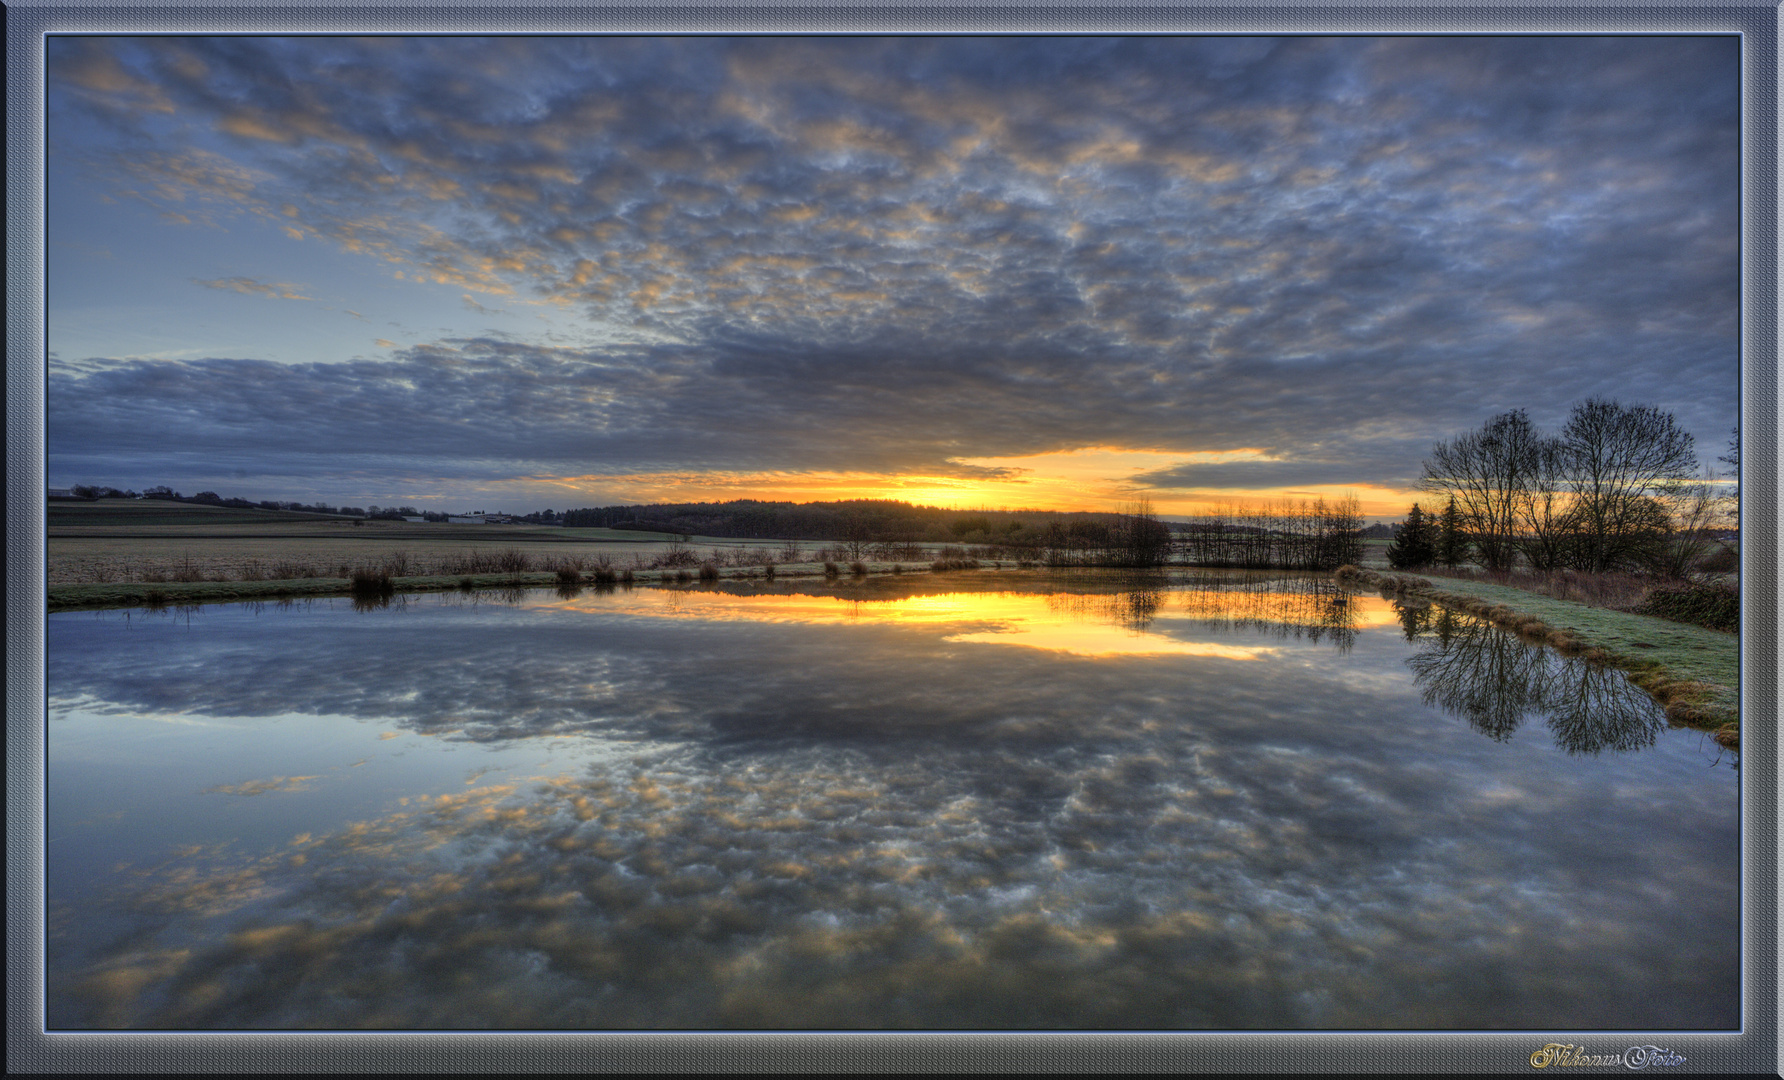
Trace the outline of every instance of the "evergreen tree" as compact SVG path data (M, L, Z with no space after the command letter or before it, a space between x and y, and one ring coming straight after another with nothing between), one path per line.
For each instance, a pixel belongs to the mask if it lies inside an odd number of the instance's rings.
M1436 546L1431 523L1426 521L1419 506L1415 504L1386 553L1390 565L1396 569L1411 569L1429 565L1436 558Z
M1460 514L1452 497L1439 519L1435 559L1447 567L1454 567L1463 562L1467 554L1467 541L1461 525Z

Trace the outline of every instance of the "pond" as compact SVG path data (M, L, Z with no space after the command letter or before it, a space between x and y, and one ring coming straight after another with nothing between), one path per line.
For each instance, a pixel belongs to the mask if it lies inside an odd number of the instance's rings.
M1033 1029L1726 1030L1740 1027L1739 773L1701 733L1674 729L1622 675L1520 641L1472 618L1337 589L1327 578L1210 572L1137 577L1091 573L917 575L664 589L510 592L50 615L45 632L49 710L46 848L48 1027L163 1029Z

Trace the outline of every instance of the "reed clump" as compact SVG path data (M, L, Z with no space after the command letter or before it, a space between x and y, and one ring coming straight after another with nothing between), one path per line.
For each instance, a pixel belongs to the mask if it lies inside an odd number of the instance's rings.
M701 563L698 573L699 580L703 582L716 582L720 576L719 568L712 561Z
M351 592L357 597L391 596L395 590L393 575L383 567L364 566L352 569L349 579Z

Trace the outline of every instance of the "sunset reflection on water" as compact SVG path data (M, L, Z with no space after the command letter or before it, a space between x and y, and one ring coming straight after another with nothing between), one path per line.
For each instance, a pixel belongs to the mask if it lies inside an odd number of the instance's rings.
M427 598L360 612L347 603L203 608L182 619L123 612L49 618L48 1019L52 1028L1128 1028L1205 1029L1730 1025L1738 1022L1738 784L1641 700L1471 620L1443 620L1313 578L1211 574L841 581ZM1483 697L1479 673L1511 670L1525 681Z
M1186 640L1169 632L1190 621L1260 619L1290 627L1313 614L1313 623L1349 632L1400 624L1394 603L1382 597L1332 592L1310 604L1304 592L1273 593L1241 588L1188 589L1180 586L1170 591L1138 590L1108 594L1042 593L1015 591L955 591L863 599L836 595L789 593L751 595L699 590L638 590L582 594L536 604L549 609L609 615L619 611L635 617L828 625L882 625L949 629L945 641L1018 646L1085 657L1176 655L1253 661L1277 651L1275 647Z

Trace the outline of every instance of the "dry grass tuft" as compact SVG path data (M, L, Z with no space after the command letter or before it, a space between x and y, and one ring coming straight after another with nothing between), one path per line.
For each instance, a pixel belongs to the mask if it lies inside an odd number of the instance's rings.
M1570 656L1578 655L1584 648L1583 642L1565 630L1553 630L1548 637L1548 644L1563 654Z
M393 576L385 567L360 567L352 570L349 578L351 591L355 597L367 597L390 596L395 592Z

